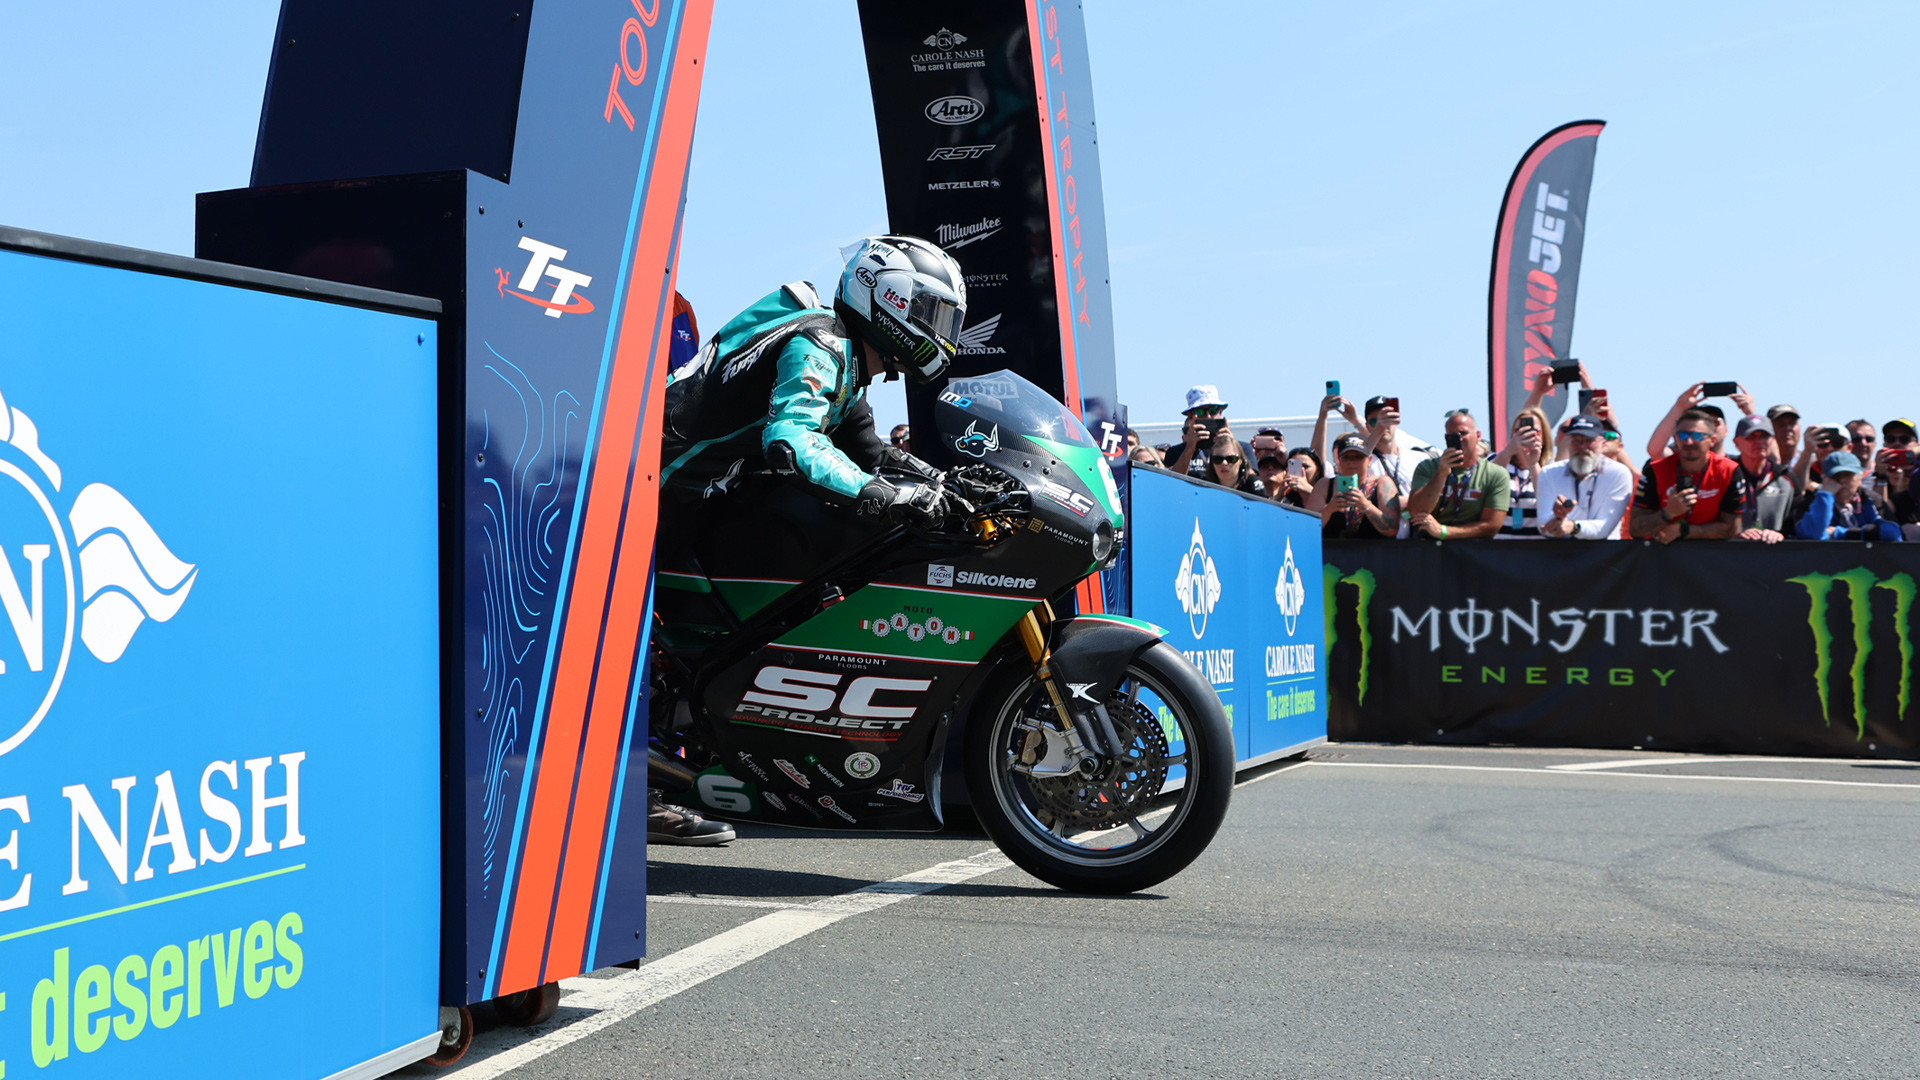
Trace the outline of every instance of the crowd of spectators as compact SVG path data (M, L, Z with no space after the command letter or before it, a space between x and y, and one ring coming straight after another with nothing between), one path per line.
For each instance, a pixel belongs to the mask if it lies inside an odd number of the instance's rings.
M1188 390L1180 441L1155 448L1129 434L1130 460L1317 513L1327 538L1378 539L1690 540L1920 540L1920 499L1910 487L1918 449L1915 424L1909 419L1804 425L1798 407L1783 403L1761 411L1744 386L1695 383L1682 392L1654 430L1641 463L1628 451L1612 404L1581 366L1578 384L1555 385L1551 372L1541 370L1496 452L1470 409L1453 409L1444 416L1444 447L1426 447L1402 434L1398 399L1381 394L1359 406L1335 392L1322 399L1310 445L1289 449L1282 431L1264 427L1243 444L1230 425L1227 402L1213 384ZM1550 394L1578 395L1556 428L1543 404ZM1352 429L1329 439L1329 418L1343 418ZM1731 402L1732 412L1707 399L1712 395Z

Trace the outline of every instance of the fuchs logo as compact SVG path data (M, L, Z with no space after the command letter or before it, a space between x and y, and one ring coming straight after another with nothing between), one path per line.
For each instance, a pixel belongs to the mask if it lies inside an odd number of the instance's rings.
M1286 542L1284 559L1275 588L1275 599L1284 617L1287 635L1291 637L1295 635L1299 613L1303 610L1306 592L1303 579L1297 567L1290 538Z
M954 566L947 564L929 564L927 570L927 582L928 586L949 587L953 586L954 572Z
M1831 676L1834 658L1834 636L1829 625L1829 598L1836 581L1845 586L1853 655L1848 671L1857 737L1865 738L1867 713L1867 663L1873 651L1873 590L1886 590L1893 597L1892 622L1900 655L1897 716L1904 723L1910 702L1914 651L1911 622L1918 589L1914 577L1902 572L1881 580L1868 568L1858 567L1839 574L1808 574L1786 579L1805 588L1809 599L1808 620L1814 643L1816 664L1814 678L1824 721L1831 727Z
M1175 583L1182 610L1189 615L1191 628L1196 639L1204 637L1209 617L1222 596L1223 588L1214 560L1208 555L1199 522L1196 517L1190 544L1181 561Z
M978 459L984 458L988 453L997 452L1000 448L997 425L993 425L989 433L982 433L977 430L977 421L972 421L961 435L955 439L954 445L957 451Z
M197 568L176 558L142 515L118 490L101 483L88 484L77 493L63 520L52 499L63 490L63 470L40 446L38 429L25 412L0 400L0 542L0 607L11 633L0 632L0 756L20 745L45 720L68 673L76 635L96 659L108 665L120 660L144 620L168 621L182 608L197 578Z
M996 148L997 144L983 144L985 145L945 146L934 148L926 161L950 161L978 159Z
M982 218L974 224L941 224L937 226L937 244L949 251L964 247L991 236L1003 229L1003 218Z
M923 111L926 118L936 123L949 126L963 125L978 119L984 112L984 103L975 98L962 95L952 95L939 98L929 103Z
M507 286L509 275L504 268L496 267L497 288L502 299L510 295L541 307L549 317L558 318L565 314L584 314L595 310L593 303L583 295L575 295L577 291L590 285L593 277L558 265L569 254L567 249L522 236L517 247L530 253L528 264L513 288ZM551 278L555 283L550 298L543 299L530 293L539 286L543 278Z
M856 779L865 780L877 775L881 767L878 757L871 753L862 751L851 754L844 760L843 767L848 776Z
M915 790L915 786L896 777L888 786L875 790L876 795L897 799L913 803L921 803L926 795Z
M989 344L1000 324L1002 315L995 315L963 330L956 340L959 355L1005 355L1007 351L1004 347Z

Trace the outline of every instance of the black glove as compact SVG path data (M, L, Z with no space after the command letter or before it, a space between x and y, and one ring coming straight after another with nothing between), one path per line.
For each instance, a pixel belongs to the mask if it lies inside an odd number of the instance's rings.
M863 486L855 508L861 516L873 519L883 519L923 528L937 527L952 517L972 512L966 501L936 482L919 483L903 480L897 482L875 476Z
M882 450L878 471L883 470L928 481L938 482L943 479L943 473L917 458L895 447L888 446Z

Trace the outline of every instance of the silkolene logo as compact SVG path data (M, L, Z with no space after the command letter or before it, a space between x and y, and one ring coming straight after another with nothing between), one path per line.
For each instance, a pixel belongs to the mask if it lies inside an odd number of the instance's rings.
M951 95L936 99L928 104L923 111L926 118L936 123L949 126L957 126L972 122L984 114L984 103L978 99L962 95Z
M197 578L197 567L177 559L130 501L116 489L97 481L80 488L63 519L54 504L68 478L40 446L38 429L25 412L0 398L0 609L7 627L0 634L0 756L22 744L48 715L69 671L75 635L102 664L118 662L145 619L166 622L179 612Z
M1848 672L1857 738L1865 739L1867 712L1866 668L1874 647L1872 629L1877 622L1872 601L1883 592L1892 598L1891 622L1900 656L1897 707L1897 718L1904 723L1911 699L1914 652L1912 614L1920 589L1912 575L1902 572L1881 580L1868 568L1858 567L1835 575L1812 573L1786 579L1806 590L1809 602L1808 616L1815 652L1815 686L1825 723L1831 725L1831 675L1834 664L1835 637L1829 624L1830 600L1834 584L1845 585L1848 603L1842 609L1849 627L1853 654Z
M594 277L559 265L568 255L567 249L522 236L517 247L530 253L527 265L512 289L507 286L509 275L504 268L496 267L499 295L504 298L510 295L545 309L544 314L555 319L567 314L582 314L591 312L596 308L589 298L575 294L590 285ZM549 298L543 299L529 292L541 286L542 279L550 278L555 282Z

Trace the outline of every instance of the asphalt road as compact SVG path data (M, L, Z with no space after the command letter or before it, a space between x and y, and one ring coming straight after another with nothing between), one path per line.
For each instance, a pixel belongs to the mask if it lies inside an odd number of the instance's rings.
M1307 762L1248 774L1214 846L1186 872L1147 894L1103 899L1063 894L1006 865L976 829L918 838L836 837L751 827L726 849L653 849L648 960L639 971L606 971L569 982L559 1016L539 1029L483 1029L466 1063L438 1076L531 1078L916 1077L1497 1077L1920 1076L1920 765L1835 761L1781 761L1604 752L1417 748L1345 744L1317 749Z

